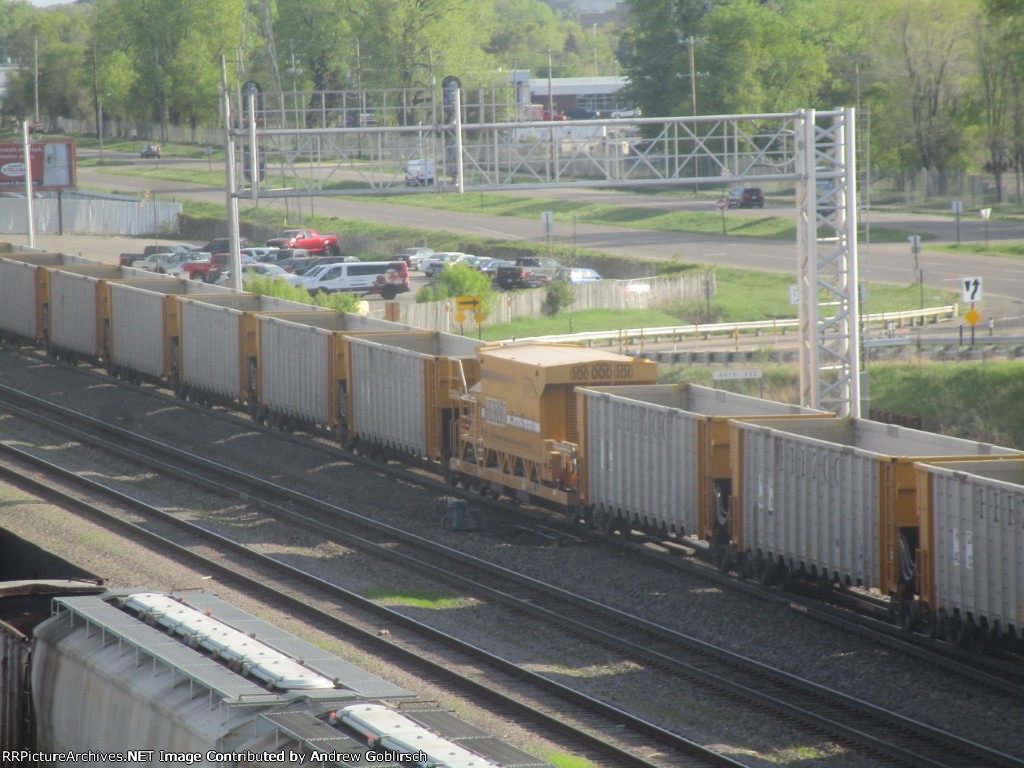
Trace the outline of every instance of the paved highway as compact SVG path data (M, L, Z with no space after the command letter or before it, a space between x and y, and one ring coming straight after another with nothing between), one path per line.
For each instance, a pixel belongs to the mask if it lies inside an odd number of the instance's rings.
M678 257L690 262L797 274L795 247L792 243L715 235L694 235L556 221L554 236L563 242L575 242L578 247L604 251L618 255L660 259ZM319 214L432 231L442 230L498 239L544 240L539 221L393 205L376 198L338 199L325 197L291 202ZM968 256L923 250L920 259L927 285L957 291L961 277L980 276L984 279L985 315L1000 318L1021 315L1024 298L1024 262L1009 258ZM79 183L86 187L140 192L146 189L167 196L224 203L224 190L184 185L178 182L113 175L95 167L79 168ZM904 285L914 282L914 265L908 244L863 241L859 244L860 280ZM683 209L710 209L710 201L637 195L614 191L574 189L521 191L514 193L542 197L563 197L584 201L599 201L619 205L654 206ZM955 222L951 217L872 211L868 220L872 229L891 227L934 237L926 246L956 240ZM989 222L987 236L990 241L1024 241L1024 222ZM984 225L976 213L963 216L960 235L963 242L983 241L986 236ZM772 215L796 216L791 207L770 207L766 210L727 211L727 221L741 217ZM267 200L260 205L284 208L283 200ZM173 162L207 164L203 161L177 161L165 158L162 163ZM55 247L40 241L43 247Z

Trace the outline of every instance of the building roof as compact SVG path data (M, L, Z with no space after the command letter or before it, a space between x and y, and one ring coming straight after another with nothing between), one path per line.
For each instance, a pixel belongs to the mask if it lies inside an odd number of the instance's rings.
M629 81L624 77L616 76L602 77L550 78L550 91L553 96L574 95L593 95L614 94L623 88ZM549 92L549 80L545 78L531 78L529 82L531 94L535 96L546 96Z

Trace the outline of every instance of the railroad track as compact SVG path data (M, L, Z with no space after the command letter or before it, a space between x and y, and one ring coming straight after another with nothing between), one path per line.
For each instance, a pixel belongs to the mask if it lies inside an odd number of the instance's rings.
M741 768L742 764L574 690L396 612L252 549L13 447L0 443L0 476L69 508L76 508L160 552L219 576L219 581L302 616L322 630L348 638L374 654L401 662L408 670L476 702L511 721L526 725L601 765L646 768L668 766ZM362 627L347 617L350 611L363 618Z
M938 731L730 654L682 635L492 565L463 554L236 471L210 465L202 459L116 429L119 446L107 450L128 450L137 457L143 450L155 452L150 459L162 467L183 464L181 475L198 481L200 474L210 476L203 482L221 485L222 492L280 498L281 504L273 507L274 516L291 515L294 522L316 527L318 533L350 546L373 550L375 556L401 558L404 564L492 601L499 600L521 614L563 626L570 631L615 647L632 659L678 677L681 685L694 683L768 709L851 744L909 765L1024 765L1021 761ZM334 519L344 518L346 527L287 511L286 504L297 502L317 509ZM96 430L110 431L111 427L84 418ZM65 426L77 416L63 412L59 418ZM630 729L646 730L643 722L631 722ZM223 487L224 475L231 475L232 487ZM32 410L39 411L44 405L35 402ZM78 439L95 440L87 435Z

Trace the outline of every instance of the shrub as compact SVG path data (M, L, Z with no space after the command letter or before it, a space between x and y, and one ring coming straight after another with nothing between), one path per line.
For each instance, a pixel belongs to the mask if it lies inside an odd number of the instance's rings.
M486 275L463 264L457 263L446 267L442 270L433 283L419 290L416 299L418 303L444 300L452 297L481 295L486 297L490 295L492 291L490 279Z
M327 308L342 313L357 313L359 299L355 294L343 293L319 294L313 297L303 288L299 286L294 286L282 279L270 277L251 277L244 281L244 289L255 294L268 296L294 302Z
M563 281L555 281L547 286L545 290L545 296L542 309L543 313L548 316L554 316L564 309L571 305L574 300L573 294L569 284Z

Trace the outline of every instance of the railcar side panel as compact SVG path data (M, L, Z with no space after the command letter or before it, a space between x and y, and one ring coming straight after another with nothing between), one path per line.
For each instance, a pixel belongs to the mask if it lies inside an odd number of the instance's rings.
M879 586L879 471L877 459L837 444L797 441L781 433L736 421L733 444L742 443L743 465L737 469L743 476L733 485L735 505L734 546L747 550L754 559L768 563L782 559L791 569L802 566L870 588Z
M261 404L281 414L317 425L327 425L330 421L330 367L331 333L324 329L264 316L261 322Z
M999 634L1012 633L1019 639L1024 638L1024 460L1004 460L916 464L919 491L918 512L929 528L929 535L922 537L922 549L929 549L929 557L917 560L931 565L929 572L921 573L922 597L933 609L987 626Z
M264 413L284 416L331 429L340 429L345 406L347 368L345 362L347 351L344 336L354 333L383 333L415 330L408 326L378 319L329 311L265 315L260 317L260 360L259 403Z
M28 340L38 340L41 336L42 330L39 326L37 312L39 308L39 292L37 288L38 268L21 262L4 259L0 261L0 331L16 335Z
M372 444L418 456L430 456L427 428L427 414L433 403L428 400L430 390L428 386L427 362L422 355L407 350L349 337L349 378L352 407L350 416L353 435Z
M581 389L577 390L586 414L581 445L588 462L585 487L580 490L585 506L598 507L624 515L650 526L663 525L668 532L679 536L696 534L699 498L697 418L678 409L630 398L629 391L623 396L613 395L611 388ZM628 391L639 388L623 387Z
M111 356L113 362L149 376L160 377L165 374L165 313L166 295L125 285L113 285L110 292L111 310Z
M183 384L231 399L237 399L240 394L240 363L242 351L241 311L196 301L187 300L181 302L180 310L182 355L181 375Z
M50 273L50 341L54 347L90 356L99 356L101 345L99 336L98 319L99 306L98 302L97 281L89 276L57 270Z
M676 385L632 385L579 388L580 410L585 412L582 449L592 465L582 474L582 499L585 506L622 510L637 522L672 533L710 539L715 527L716 483L726 481L718 491L727 497L730 476L728 420L733 417L786 418L817 416L832 417L828 413L690 384Z
M733 421L733 448L741 442L733 485L736 508L732 518L734 548L772 560L780 559L791 569L805 568L894 594L904 589L909 565L899 553L915 550L919 534L915 505L914 460L1021 455L1012 449L859 419L797 419L780 421Z

